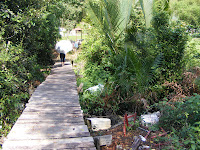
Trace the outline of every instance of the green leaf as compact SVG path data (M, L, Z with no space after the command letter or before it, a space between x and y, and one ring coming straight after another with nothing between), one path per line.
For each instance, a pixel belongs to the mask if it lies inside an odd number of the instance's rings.
M140 0L140 4L143 12L146 24L146 28L147 26L149 29L150 25L153 15L153 10L154 0Z
M196 150L196 145L194 144L191 145L192 150Z

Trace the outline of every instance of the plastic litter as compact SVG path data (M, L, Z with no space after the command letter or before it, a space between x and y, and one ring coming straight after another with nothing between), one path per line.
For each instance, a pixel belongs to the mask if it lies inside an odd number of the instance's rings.
M149 113L145 115L141 115L141 122L143 126L150 126L159 122L160 113L158 110L157 112L151 113Z
M144 143L146 140L146 138L141 135L139 135L139 136Z
M97 85L89 88L85 91L91 91L89 92L93 93L97 91L102 91L104 87L104 85L100 84Z
M139 146L138 150L146 150L150 149L150 146L144 145L140 146Z

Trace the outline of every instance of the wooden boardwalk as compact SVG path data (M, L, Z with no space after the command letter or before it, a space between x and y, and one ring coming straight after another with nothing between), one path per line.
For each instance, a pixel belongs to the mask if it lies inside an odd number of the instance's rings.
M79 102L77 91L75 75L69 63L65 63L65 66L61 67L60 64L55 64L50 75L46 79L42 84L40 84L31 97L25 109L13 127L3 145L3 150L46 150L56 149L91 150L96 150L93 139L90 135L87 127L84 123L83 116Z

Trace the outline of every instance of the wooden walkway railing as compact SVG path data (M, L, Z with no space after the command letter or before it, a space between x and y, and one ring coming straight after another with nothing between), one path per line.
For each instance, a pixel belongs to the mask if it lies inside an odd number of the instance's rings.
M11 130L6 139L3 145L3 150L42 150L46 149L51 150L59 149L88 150L96 150L93 139L90 135L87 127L84 123L83 116L79 102L76 85L75 75L70 65L66 63L65 66L61 67L60 64L55 64L51 74L47 78L35 91L31 97L25 109Z

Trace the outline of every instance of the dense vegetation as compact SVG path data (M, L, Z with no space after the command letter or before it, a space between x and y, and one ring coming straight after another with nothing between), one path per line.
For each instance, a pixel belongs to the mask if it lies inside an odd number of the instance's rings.
M24 104L28 101L32 89L39 85L45 78L44 74L49 72L40 70L47 70L48 66L53 64L53 51L56 41L60 38L59 31L59 27L67 24L62 20L66 20L73 23L71 29L75 26L76 22L80 21L82 16L82 1L52 0L2 0L0 3L0 70L0 116L1 136L6 135L24 108Z
M185 23L187 24L189 29L196 29L200 27L200 18L198 17L199 13L200 1L196 0L175 0L171 2L172 4L173 14L176 16Z
M29 91L31 87L35 87L45 79L44 73L39 70L53 64L53 50L56 40L60 39L59 30L60 25L70 31L84 17L84 28L88 27L88 34L81 47L82 50L76 62L80 65L76 72L79 78L77 78L78 86L82 87L79 92L80 96L80 102L84 113L92 115L122 115L126 112L137 112L139 115L146 112L161 111L162 116L158 125L170 131L168 139L157 139L162 140L170 141L172 145L168 145L168 149L199 149L200 145L200 125L199 121L200 89L200 40L192 37L199 37L199 0L175 0L171 2L168 0L156 0L152 1L140 0L120 0L88 0L87 3L83 0L14 0L4 0L0 2L1 7L0 12L0 82L0 94L1 136L6 134L20 114L29 98ZM86 89L99 84L104 85L103 90L92 92Z
M99 0L95 1L89 0L87 15L85 21L92 26L89 31L88 37L82 45L82 49L81 54L76 61L81 63L82 67L77 70L78 75L83 75L78 80L78 85L83 88L80 92L80 101L85 113L92 115L106 115L123 114L126 112L137 112L138 114L160 110L162 114L161 120L159 125L165 127L170 131L171 145L167 148L176 149L181 149L185 148L198 149L200 145L199 128L199 101L200 87L199 76L200 68L199 56L200 52L198 47L199 43L199 39L192 39L188 26L192 25L198 30L198 21L190 22L186 16L180 17L181 20L172 21L173 8L177 8L177 16L181 11L177 5L181 3L169 4L168 0L163 1L156 0L151 3L141 0L133 6L132 1L126 0L118 1L106 0L108 1ZM92 92L86 89L99 84L104 85L104 89ZM191 7L199 3L194 1Z

